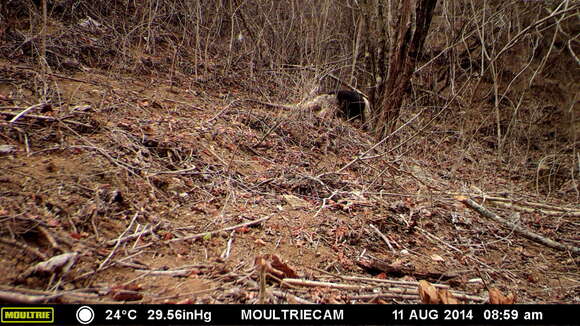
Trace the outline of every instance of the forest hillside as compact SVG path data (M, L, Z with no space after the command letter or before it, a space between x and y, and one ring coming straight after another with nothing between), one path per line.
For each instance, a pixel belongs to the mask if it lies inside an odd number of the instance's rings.
M9 0L0 3L0 301L26 303L435 303L580 303L580 150L580 30L578 1L440 1L326 0L315 1L167 0ZM301 106L316 95L339 90L355 90L369 98L371 119L348 121L336 114L322 115ZM402 3L416 3L413 13Z

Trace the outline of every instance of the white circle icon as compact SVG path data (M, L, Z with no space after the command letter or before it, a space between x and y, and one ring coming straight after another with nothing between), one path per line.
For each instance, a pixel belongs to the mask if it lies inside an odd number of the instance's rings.
M93 309L87 306L82 306L77 310L76 315L78 322L85 325L91 323L94 319L95 314Z

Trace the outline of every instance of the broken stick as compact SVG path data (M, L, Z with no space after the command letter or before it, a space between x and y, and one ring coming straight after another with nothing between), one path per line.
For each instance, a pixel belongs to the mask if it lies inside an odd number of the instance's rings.
M577 254L580 253L580 248L570 245L560 243L544 237L532 232L505 219L499 216L485 208L469 198L462 196L457 196L455 198L477 212L481 215L503 224L507 226L516 232L530 240L558 250L567 250Z

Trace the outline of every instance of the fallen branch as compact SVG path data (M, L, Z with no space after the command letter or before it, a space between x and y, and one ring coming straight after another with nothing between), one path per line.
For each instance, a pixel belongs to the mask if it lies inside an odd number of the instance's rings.
M106 302L94 300L98 298L98 295L94 293L84 292L85 291L94 291L89 289L81 289L70 291L47 291L18 287L4 286L0 285L0 302L7 302L29 304L47 303L55 301L62 303L82 303L80 302L89 303L104 303Z
M580 213L580 210L576 209L570 209L563 207L539 203L512 199L501 197L496 197L484 195L476 195L475 197L481 198L485 200L498 201L504 202L515 203L532 207L543 208L550 210L565 212L571 212Z
M228 231L243 227L259 224L269 219L274 215L272 214L268 216L257 220L251 221L228 227L218 230L201 233L183 237L168 240L168 242L174 242L188 240L192 240L208 236L224 231Z
M545 215L558 216L562 216L566 215L576 217L580 217L580 211L570 210L565 210L561 208L557 210L549 210L545 208L529 207L524 207L515 203L512 201L498 201L488 198L484 198L496 205L515 210L530 213L539 212Z
M286 286L291 287L295 286L312 287L320 287L333 288L347 290L359 290L376 288L376 286L370 285L359 285L340 283L325 282L321 281L316 281L301 279L288 278L284 278L281 283L281 286Z
M28 114L26 117L41 120L53 122L62 122L80 126L88 128L93 128L93 126L72 120L67 120L66 118L62 119L59 119L54 117ZM19 113L6 111L0 111L0 115L1 114L14 117L11 121L15 121L16 118L20 118L19 114L20 115L22 115L26 110L24 111Z
M119 260L115 260L114 259L113 264L123 267L131 268L141 270L144 268L147 268L148 266L132 263Z
M489 196L485 194L478 195L476 194L470 194L469 196L482 199L484 201L491 201L497 204L510 208L527 212L540 212L547 215L557 215L555 216L567 215L576 217L580 217L580 210L578 209L563 207L552 205L521 200L502 197ZM463 193L446 193L450 195L461 196L467 196Z
M286 278L282 280L281 285L294 286L317 287L324 287L341 289L346 290L354 290L375 289L378 287L384 287L386 286L360 285L316 281ZM404 288L396 287L387 287L384 292L371 295L348 297L354 299L372 299L374 295L381 297L385 297L411 299L418 299L419 296L417 287L419 282L404 282L407 283L411 283L415 286L411 288L402 287ZM454 291L450 291L456 299L476 301L477 302L485 302L487 299ZM439 284L432 284L435 286L441 288L448 288L448 286ZM373 281L387 281L385 280L379 280L373 279ZM408 287L408 284L403 285ZM391 281L394 283L398 281Z
M363 300L370 301L383 298L388 299L414 300L416 300L419 298L418 295L412 295L393 293L378 293L374 294L366 294L360 295L346 296L346 299L351 300Z
M462 196L457 196L456 199L463 203L483 216L505 225L509 227L509 228L530 240L558 250L567 250L576 253L580 253L580 248L570 245L559 243L550 239L543 237L513 223L503 218L488 210L474 201L466 197Z
M352 300L372 300L380 298L396 298L410 300L415 300L419 298L419 294L410 294L392 293L388 292L384 293L380 292L378 293L357 295L351 296L347 296L347 299ZM477 302L484 302L488 301L488 298L484 298L482 297L463 294L452 291L450 291L454 298L457 299L467 301L467 300Z

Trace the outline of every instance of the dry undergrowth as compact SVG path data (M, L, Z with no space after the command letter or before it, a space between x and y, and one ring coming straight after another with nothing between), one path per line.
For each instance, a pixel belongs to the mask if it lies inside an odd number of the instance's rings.
M1 162L1 246L4 267L1 290L25 301L93 302L124 301L153 302L331 302L419 302L416 280L426 279L449 287L456 298L469 302L484 302L488 284L516 294L521 302L574 302L576 260L567 254L530 242L507 228L477 215L452 198L458 192L481 200L483 192L463 185L478 172L467 163L462 169L462 179L449 180L436 171L442 167L432 166L429 156L383 154L379 148L366 154L372 158L351 162L375 144L365 132L343 121L268 108L246 102L233 102L212 95L213 86L197 90L195 97L186 89L148 88L149 97L139 91L141 82L128 75L118 82L96 74L76 75L77 82L55 76L50 80L62 90L73 89L83 102L55 105L10 122L10 115L0 125L5 148ZM543 236L565 242L576 234L574 213L568 210L530 209L497 206L492 209ZM254 260L265 254L277 254L299 277L322 283L297 283L288 288L292 277L281 283L268 278L265 299L260 296L259 274ZM4 64L1 71L8 76L18 74L21 81L33 73ZM509 198L539 200L520 191L497 201L485 201L484 206L504 202ZM30 270L37 263L60 257L50 271ZM23 96L3 100L19 108L30 100ZM511 182L498 174L490 185ZM515 204L530 207L520 200Z
M220 34L206 36L207 45L199 40L189 53L185 44L174 42L179 31L165 31L155 19L180 19L183 11L197 16L198 7L150 17L149 29L121 35L124 24L143 21L131 4L110 9L135 14L106 16L106 1L90 8L82 1L77 13L90 12L97 20L67 20L73 12L54 10L65 18L50 20L44 69L35 62L39 40L23 35L27 11L13 13L16 28L1 30L0 66L0 301L33 302L330 303L471 302L578 303L578 196L575 142L541 130L566 118L547 102L552 94L565 98L567 89L556 88L551 80L534 83L535 97L523 92L513 115L496 122L488 118L504 103L491 95L492 85L522 90L526 87L498 79L463 79L458 91L419 97L404 108L402 129L380 144L355 123L258 105L246 98L295 102L312 87L310 68L256 69L266 54ZM312 43L313 49L290 51L297 44L280 39L269 40L262 31L250 37L264 37L255 47L270 44L272 53L291 53L306 61L326 45ZM504 219L487 219L464 205L468 197ZM226 7L205 13L213 26L229 25ZM255 16L246 31L266 29L260 21L273 21L265 16ZM510 132L498 145L497 127ZM550 239L565 247L545 245ZM434 64L433 69L447 66L445 61ZM187 29L201 33L200 24ZM334 68L321 62L321 70Z

